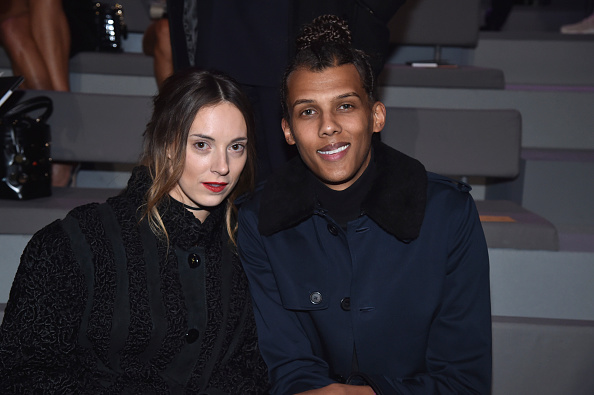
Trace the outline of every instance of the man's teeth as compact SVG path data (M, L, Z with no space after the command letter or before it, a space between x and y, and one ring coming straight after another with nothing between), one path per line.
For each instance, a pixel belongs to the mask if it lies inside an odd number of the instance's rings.
M344 145L334 150L328 151L324 151L318 150L317 152L321 154L328 155L332 155L337 153L343 151L349 147L349 145Z

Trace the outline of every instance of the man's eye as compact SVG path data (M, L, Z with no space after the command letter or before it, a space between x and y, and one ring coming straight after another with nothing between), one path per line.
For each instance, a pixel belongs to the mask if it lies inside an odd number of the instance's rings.
M314 110L312 109L307 109L305 110L300 114L305 115L307 116L312 115L314 114Z
M341 109L348 109L353 108L353 105L351 104L345 103L338 107Z

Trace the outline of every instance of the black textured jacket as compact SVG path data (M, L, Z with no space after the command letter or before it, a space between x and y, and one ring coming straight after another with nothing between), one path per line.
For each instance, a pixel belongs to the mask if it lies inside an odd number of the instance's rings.
M232 394L267 393L266 369L258 352L254 320L245 276L237 257L226 244L222 207L214 210L203 224L180 204L172 199L160 209L169 237L169 244L155 236L144 221L139 224L139 209L150 180L146 168L136 168L125 191L103 204L91 204L76 208L63 220L53 222L34 235L24 252L11 291L0 333L0 394L24 393L177 393Z

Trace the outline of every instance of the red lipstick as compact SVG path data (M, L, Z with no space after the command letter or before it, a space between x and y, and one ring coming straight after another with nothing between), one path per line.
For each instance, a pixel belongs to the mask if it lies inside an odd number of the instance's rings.
M203 182L204 187L213 192L218 193L224 190L228 183L209 182L205 182L204 184Z

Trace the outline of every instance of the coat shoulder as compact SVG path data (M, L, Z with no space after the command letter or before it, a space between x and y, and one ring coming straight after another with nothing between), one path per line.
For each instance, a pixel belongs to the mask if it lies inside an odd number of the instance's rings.
M427 173L428 184L430 188L452 190L457 191L463 194L469 193L473 189L470 185L464 182L448 177L436 173L428 172Z

